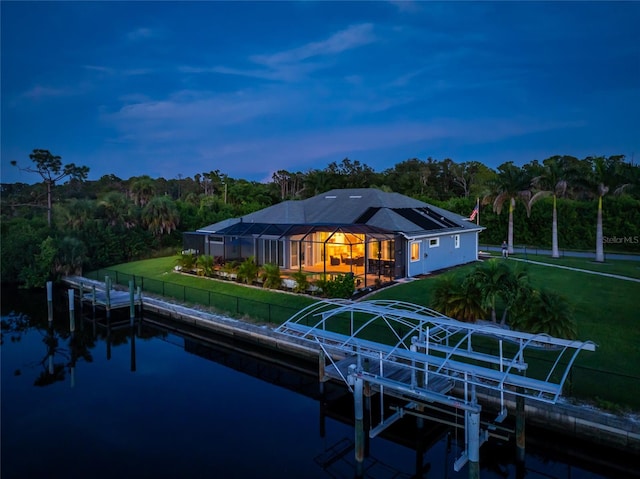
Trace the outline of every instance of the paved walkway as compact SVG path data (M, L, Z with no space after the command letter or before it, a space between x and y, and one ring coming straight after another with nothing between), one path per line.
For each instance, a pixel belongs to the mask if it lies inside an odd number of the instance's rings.
M563 269L597 275L618 279L640 283L640 279L615 274L599 272L595 271L571 267L540 262L531 260L512 257L507 258L512 261L517 261L539 265L558 268Z
M514 245L513 250L513 254L521 254L542 255L549 256L553 253L551 250L542 248L521 246ZM634 261L640 261L640 255L631 253L611 253L605 252L605 259L625 260ZM564 250L562 248L559 252L561 257L595 258L595 253L591 252ZM485 251L490 251L501 252L501 246L484 245L480 244L479 249Z

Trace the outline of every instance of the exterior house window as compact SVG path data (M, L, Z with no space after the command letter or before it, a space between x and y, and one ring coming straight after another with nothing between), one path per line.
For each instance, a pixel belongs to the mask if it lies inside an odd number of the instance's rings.
M429 241L429 248L432 248L439 247L439 238L430 238Z
M459 248L460 246L460 236L461 235L458 234L454 235L454 246L455 248Z
M410 258L412 262L414 261L418 261L420 258L420 242L412 242L410 245L410 254L411 252Z

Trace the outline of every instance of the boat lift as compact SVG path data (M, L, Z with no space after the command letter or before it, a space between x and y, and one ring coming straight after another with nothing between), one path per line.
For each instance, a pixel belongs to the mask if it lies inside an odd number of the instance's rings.
M516 397L516 439L520 455L524 460L524 399L556 404L571 367L580 351L595 351L595 343L560 339L544 334L535 334L513 331L493 323L467 323L452 319L426 307L395 300L359 301L329 299L319 301L299 311L277 329L280 333L311 342L320 347L320 382L332 379L343 381L354 395L356 427L356 463L361 464L364 458L363 433L363 393L380 392L380 422L368 431L372 439L396 421L408 414L424 418L423 410L437 404L464 411L465 449L453 465L456 472L469 462L469 478L479 478L479 448L487 438L491 425L484 429L480 427L481 406L476 395L487 391L500 397L500 412L492 424L501 423L507 415L505 395ZM541 350L552 359L531 368L525 360L525 351ZM406 404L385 417L385 395L399 399Z

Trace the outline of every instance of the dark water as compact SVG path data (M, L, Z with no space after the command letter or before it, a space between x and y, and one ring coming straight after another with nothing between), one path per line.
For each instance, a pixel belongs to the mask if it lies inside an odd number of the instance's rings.
M76 312L76 332L71 336L65 295L56 294L53 327L48 326L45 292L2 289L1 479L39 478L354 478L352 400L341 388L329 388L324 402L319 400L317 378L239 351L240 345L220 345L207 338L159 327L146 321L131 329L126 318L115 315L111 330L90 319L92 313L85 308L85 320ZM601 448L587 448L555 438L530 434L524 470L515 468L513 443L491 439L481 449L481 478L621 478L633 476L632 457L607 453ZM370 441L365 478L467 478L467 468L454 472L453 463L461 451L462 434L434 424L426 424L428 449L419 460L415 430L400 423L387 437L377 437ZM425 464L420 476L415 476L419 463ZM123 320L123 328L115 328L118 319Z

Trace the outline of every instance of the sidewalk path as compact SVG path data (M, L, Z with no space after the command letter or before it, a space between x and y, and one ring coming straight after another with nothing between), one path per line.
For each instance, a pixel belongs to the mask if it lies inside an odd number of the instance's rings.
M618 279L640 283L640 279L615 274L599 272L595 271L571 267L561 265L557 265L525 259L510 257L508 259L512 261L517 261L539 265L558 268L574 271L597 275Z
M549 256L553 253L549 250L544 248L530 247L514 245L513 250L513 254L530 254L534 256L539 255L544 255ZM607 253L604 254L606 259L624 260L635 261L640 261L640 254L628 253ZM560 257L594 258L596 255L592 252L578 251L564 250L560 250ZM484 245L480 243L479 249L483 251L494 251L500 253L501 251L501 246Z

